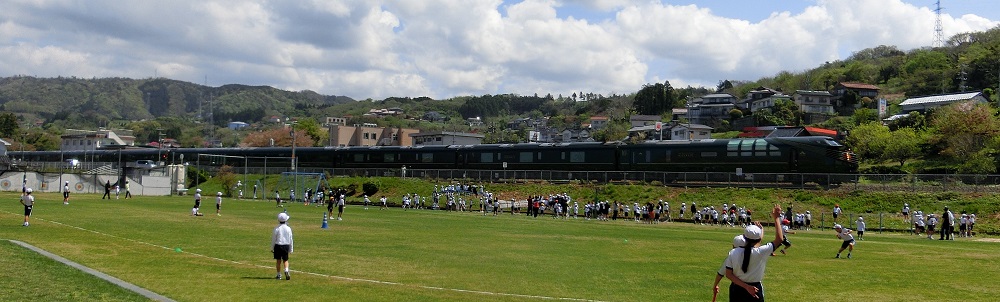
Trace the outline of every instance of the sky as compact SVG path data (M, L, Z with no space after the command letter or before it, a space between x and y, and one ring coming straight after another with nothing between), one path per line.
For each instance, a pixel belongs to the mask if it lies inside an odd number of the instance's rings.
M167 78L216 86L231 84L266 85L294 91L309 90L325 94L379 100L389 97L427 97L442 99L458 96L513 93L523 95L568 95L578 92L621 95L638 91L644 84L668 81L675 87L696 86L714 87L721 80L754 80L783 71L800 72L830 61L846 59L854 52L879 45L894 45L904 51L929 46L934 42L935 0L709 0L705 1L545 0L290 0L286 1L186 0L160 1L64 0L6 0L0 13L0 76ZM958 33L986 30L1000 25L1000 4L994 0L941 0L944 39Z

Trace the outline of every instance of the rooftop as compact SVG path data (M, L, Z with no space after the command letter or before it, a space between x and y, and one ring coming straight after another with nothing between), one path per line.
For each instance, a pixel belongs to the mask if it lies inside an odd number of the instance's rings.
M857 89L880 90L880 88L874 85L870 84L862 83L847 82L843 82L839 84L845 88Z
M965 100L969 100L976 97L982 94L981 92L970 92L968 93L948 94L925 96L913 98L910 98L900 103L900 107L901 106L932 103L949 102L960 101Z

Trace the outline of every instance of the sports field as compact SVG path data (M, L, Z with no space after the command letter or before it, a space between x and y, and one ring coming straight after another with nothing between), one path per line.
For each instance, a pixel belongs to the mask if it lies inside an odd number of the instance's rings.
M56 194L39 194L31 225L24 228L16 193L0 193L6 205L0 211L0 239L20 240L179 301L426 301L541 300L548 299L618 301L710 301L712 280L739 229L672 223L648 225L625 221L602 222L503 215L496 217L472 213L348 207L342 221L329 221L329 229L322 229L322 208L286 203L296 247L291 257L292 280L274 280L274 264L270 252L270 235L280 211L273 202L225 199L221 217L214 214L214 197L203 200L203 217L190 217L192 197L139 197L128 200L101 201L99 195L76 194L67 207ZM952 241L926 240L915 236L868 234L856 247L853 259L833 259L840 244L832 231L811 230L789 235L794 245L787 256L780 255L770 260L764 283L768 301L988 301L1000 297L999 243L965 238ZM47 265L24 271L14 263L5 262L3 271L7 279L41 275L63 275ZM135 297L102 287L93 287L93 299L130 300ZM0 291L1 300L19 300L17 290ZM727 301L728 280L723 280L719 301ZM774 238L770 228L765 228L765 238ZM76 300L71 297L48 300Z

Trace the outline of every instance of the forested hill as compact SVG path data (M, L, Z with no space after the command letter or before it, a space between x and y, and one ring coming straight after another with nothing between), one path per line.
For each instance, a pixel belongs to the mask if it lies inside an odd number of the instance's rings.
M211 87L188 82L159 78L146 79L106 78L85 79L72 77L40 78L26 76L0 77L0 110L42 120L47 123L59 121L66 125L83 126L103 126L112 121L150 119L158 117L197 117L200 111L207 121L209 111L214 114L214 121L221 123L233 120L258 121L272 115L287 116L308 115L309 111L332 105L354 101L348 97L323 95L310 91L291 92L267 86L227 85L219 87Z

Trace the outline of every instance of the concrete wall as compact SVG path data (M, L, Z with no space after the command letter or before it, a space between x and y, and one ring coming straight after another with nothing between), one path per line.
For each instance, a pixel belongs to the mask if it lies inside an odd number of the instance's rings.
M31 172L7 172L0 176L0 191L20 192L22 187L22 180L26 181L26 185L37 192L61 192L64 181L69 181L71 193L104 194L104 183L109 182L113 185L117 180L117 175L69 174L60 174L56 173L46 174ZM140 175L138 179L131 177L126 177L129 183L130 190L132 195L167 196L173 192L172 183L183 183L183 180L171 180L171 173L161 175ZM173 170L181 174L184 168ZM124 185L122 185L122 194L124 194Z

